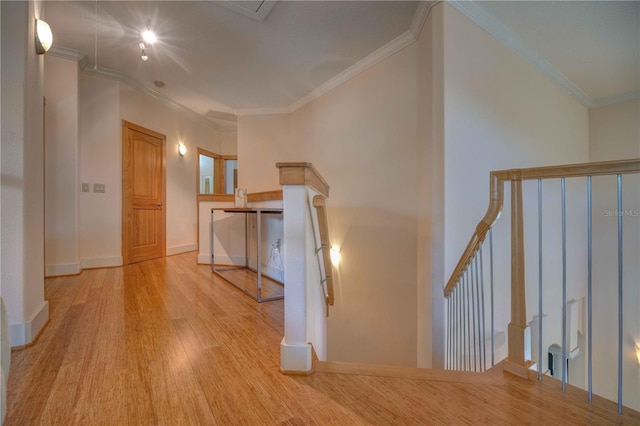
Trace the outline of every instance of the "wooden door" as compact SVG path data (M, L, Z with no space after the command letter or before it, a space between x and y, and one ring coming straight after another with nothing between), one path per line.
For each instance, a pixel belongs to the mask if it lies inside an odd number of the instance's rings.
M165 197L165 146L166 136L125 121L123 121L123 204L122 239L123 264L128 264L157 258L165 256L165 232L166 228Z

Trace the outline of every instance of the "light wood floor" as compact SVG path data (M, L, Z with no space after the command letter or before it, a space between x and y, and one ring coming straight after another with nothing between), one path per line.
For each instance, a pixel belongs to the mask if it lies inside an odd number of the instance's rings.
M80 276L47 279L45 291L50 304L50 322L34 346L12 352L6 425L54 424L58 425L139 424L189 425L194 424L242 425L365 424L393 425L456 424L640 424L640 416L635 411L618 418L613 403L600 400L588 405L583 392L571 389L565 396L555 383L528 382L503 374L499 368L477 380L474 376L431 371L408 378L393 377L398 369L383 369L322 363L314 375L307 377L284 376L279 373L279 345L283 335L283 301L258 304L231 285L216 277L207 266L196 265L196 254L190 253L121 268L84 271Z
M224 268L216 270L216 273L225 279L232 282L242 290L252 297L257 298L257 273L245 268ZM262 281L261 295L263 299L274 297L284 297L284 285L268 277L263 274Z

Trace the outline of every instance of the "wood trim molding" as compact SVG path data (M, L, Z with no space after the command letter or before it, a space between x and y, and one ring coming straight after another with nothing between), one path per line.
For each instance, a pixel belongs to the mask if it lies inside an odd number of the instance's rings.
M247 194L247 201L250 202L271 201L274 200L283 200L283 190L271 190L273 191L268 191L252 193Z
M122 119L122 126L136 131L156 138L161 139L166 143L166 136L160 133L146 128L131 122Z
M529 63L558 86L570 94L583 105L588 108L593 103L593 99L583 91L561 72L547 61L536 51L528 46L514 33L498 19L478 5L476 1L455 0L451 0L446 3L464 15L488 33L506 46L517 55Z
M313 188L326 197L329 197L329 185L311 163L305 162L280 162L275 164L279 171L279 181L280 185L305 185Z
M234 202L234 194L201 194L203 195L198 195L198 201L201 202Z

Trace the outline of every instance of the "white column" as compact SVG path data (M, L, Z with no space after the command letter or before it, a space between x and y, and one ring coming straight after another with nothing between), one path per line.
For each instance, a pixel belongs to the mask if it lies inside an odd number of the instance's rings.
M283 189L284 221L284 258L285 292L284 304L285 312L285 335L281 344L281 372L309 372L312 368L311 346L308 342L307 331L307 298L305 281L306 277L306 230L309 225L308 200L307 186L302 185L284 185Z

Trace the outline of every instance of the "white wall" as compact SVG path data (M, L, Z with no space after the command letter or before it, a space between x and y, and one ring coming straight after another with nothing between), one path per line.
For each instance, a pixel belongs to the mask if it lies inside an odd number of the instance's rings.
M484 214L488 205L490 170L584 162L588 161L588 113L585 107L546 78L530 65L454 9L443 4L444 10L444 156L445 160L443 177L445 188L444 262L446 280L454 268L475 227ZM560 218L558 183L545 182L545 212L551 216L545 220L545 284L554 287L561 280L559 261L561 257L557 231ZM537 211L535 187L525 184L525 238L529 247L526 259L528 318L534 316L533 307L537 305ZM509 186L505 186L505 211L494 232L497 265L509 265ZM570 246L568 250L569 261L577 266L586 258L585 235L576 231L584 228L585 218L574 213L574 220L569 221ZM497 325L509 323L509 267L496 269L497 281L505 287L497 293L496 306L506 307L496 320ZM579 271L570 276L569 300L583 296L585 272ZM579 183L567 182L568 206L578 203L576 193L585 194Z
M47 76L44 87L46 100L45 129L45 251L46 276L55 275L75 274L80 271L79 240L79 148L79 119L78 115L79 95L79 70L77 62L63 59L45 54L45 68Z
M44 179L43 128L43 58L34 52L34 33L35 17L41 17L41 2L2 2L2 93L1 192L1 209L0 213L1 229L1 294L7 306L12 346L23 345L32 341L48 319L48 304L44 299L44 195L42 183Z
M616 177L593 177L593 303L594 307L593 326L593 370L594 392L617 402L617 384L618 274L617 227L618 217ZM635 354L640 348L640 317L637 309L640 304L640 287L637 282L640 274L640 188L640 175L623 175L623 208L622 212L623 226L623 311L624 315L623 330L623 404L636 410L640 410L640 362ZM590 109L589 114L589 161L605 161L640 157L640 101L636 100Z
M381 363L416 366L416 220L415 203L417 166L416 161L416 141L415 48L408 47L291 114L240 117L238 139L239 173L240 187L247 187L250 192L278 188L278 173L274 163L281 161L311 161L331 186L328 208L330 232L333 244L341 247L342 259L338 276L335 282L337 303L332 309L328 324L328 358L332 360Z
M292 145L291 136L291 114L274 114L272 115L246 116L239 117L238 124L237 154L238 158L238 187L247 189L249 193L275 190L280 188L278 170L274 165L278 162L295 161L291 154Z
M87 193L80 193L80 214L79 223L80 253L82 260L82 267L91 267L114 266L122 264L121 241L121 210L122 206L121 193L122 170L121 161L121 134L119 82L83 73L80 76L80 182L89 183L91 192ZM93 186L97 183L105 184L105 193L93 193Z
M220 150L219 154L224 155L237 155L237 144L238 132L237 128L229 129L224 129L224 128L220 130L221 143L220 141Z
M120 82L85 72L80 75L79 105L80 161L80 182L89 183L91 191L80 195L79 240L82 267L114 266L122 264L121 246L122 170L122 119L164 134L167 138L166 157L167 207L167 254L173 254L197 249L196 176L197 148L201 147L214 152L222 150L220 132L179 111L151 98ZM52 86L61 85L70 76L53 73L46 75ZM93 193L94 183L105 184L106 193ZM186 156L180 156L177 151L179 141L187 146ZM53 202L67 208L71 214L72 205L62 203L56 195ZM226 141L226 148L231 152L234 139L232 134ZM66 172L55 168L54 179L61 179ZM55 129L60 133L65 129Z

